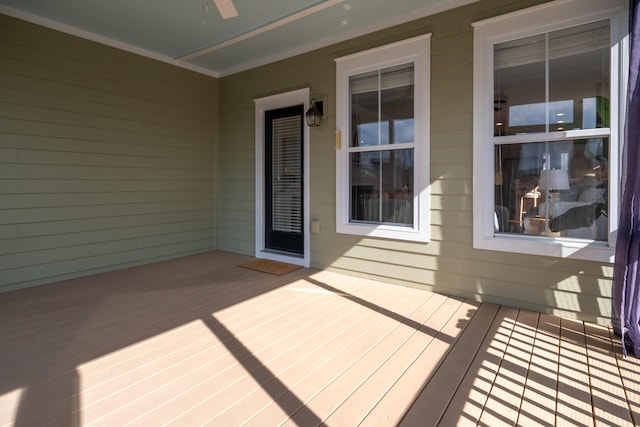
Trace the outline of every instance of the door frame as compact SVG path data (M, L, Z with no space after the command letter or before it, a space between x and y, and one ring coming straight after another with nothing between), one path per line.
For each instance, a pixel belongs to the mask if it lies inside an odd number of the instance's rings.
M265 169L264 165L265 157L265 111L273 110L303 104L303 112L309 110L310 88L305 88L260 98L254 99L255 107L255 221L255 257L285 262L306 267L310 266L310 245L309 228L310 220L309 211L310 207L309 182L309 129L305 122L303 126L303 221L304 239L302 255L271 251L265 247L265 216L264 212L265 200L265 181L264 177Z

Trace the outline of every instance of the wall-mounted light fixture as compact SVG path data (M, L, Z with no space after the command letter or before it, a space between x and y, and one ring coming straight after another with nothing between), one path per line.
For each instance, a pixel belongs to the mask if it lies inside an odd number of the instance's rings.
M315 127L320 126L321 119L323 115L323 101L317 101L314 97L311 100L311 107L307 111L305 115L307 124L310 127Z

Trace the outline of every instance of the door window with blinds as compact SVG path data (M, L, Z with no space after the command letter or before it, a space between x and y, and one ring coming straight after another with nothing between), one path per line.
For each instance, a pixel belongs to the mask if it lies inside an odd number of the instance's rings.
M303 145L303 125L304 109L302 104L265 111L265 168L264 223L265 249L298 254L302 254L304 250L304 211L303 204L304 200Z
M428 237L428 110L428 35L338 60L338 121L342 120L342 142L338 154L338 231L357 234L426 241ZM363 69L360 65L369 60L373 63Z
M273 164L271 180L273 197L271 230L285 232L301 232L302 224L302 166L300 133L302 116L291 116L273 120L272 158Z

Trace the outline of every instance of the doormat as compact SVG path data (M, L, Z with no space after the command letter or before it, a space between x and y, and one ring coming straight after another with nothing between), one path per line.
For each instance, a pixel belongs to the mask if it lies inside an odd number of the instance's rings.
M267 273L280 276L299 269L301 268L301 266L282 262L265 259L256 259L238 265L245 268Z

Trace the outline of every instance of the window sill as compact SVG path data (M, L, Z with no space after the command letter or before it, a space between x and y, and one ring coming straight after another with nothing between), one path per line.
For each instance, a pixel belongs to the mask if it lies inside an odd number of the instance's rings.
M381 225L373 226L369 224L358 224L350 223L348 224L339 224L336 228L336 232L342 234L347 234L364 236L391 239L426 243L430 241L430 237L428 232L423 230L419 230L411 227L407 227L387 225Z
M475 237L473 245L474 249L490 250L497 251L571 259L613 263L614 261L615 250L606 243L589 240L571 239L559 237L532 236L528 235L525 237L518 235L495 235L482 238Z

